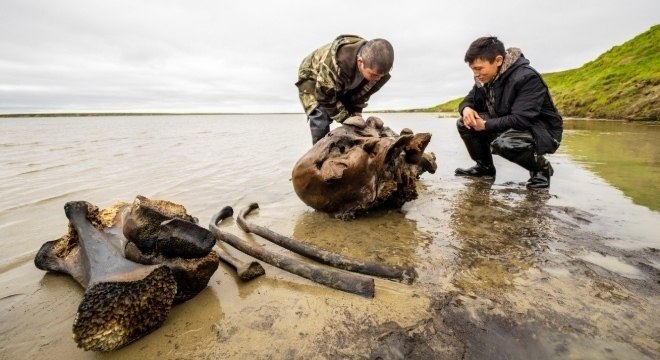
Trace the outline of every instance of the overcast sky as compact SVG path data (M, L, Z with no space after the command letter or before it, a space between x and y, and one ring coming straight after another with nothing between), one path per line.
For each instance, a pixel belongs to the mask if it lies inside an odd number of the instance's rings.
M472 84L471 74L462 57L471 40L484 35L497 35L506 45L519 47L540 73L576 68L614 46L622 43L660 23L660 0L564 0L542 1L509 0L491 1L406 1L372 0L334 2L306 0L287 1L245 0L234 1L106 0L0 0L0 113L92 111L279 112L302 112L294 83L300 61L311 51L344 33L389 40L396 49L391 81L371 98L368 110L403 109L429 107L466 94Z

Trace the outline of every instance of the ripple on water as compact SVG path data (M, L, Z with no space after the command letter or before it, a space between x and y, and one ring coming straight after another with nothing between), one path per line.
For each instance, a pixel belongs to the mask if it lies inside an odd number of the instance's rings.
M580 257L583 260L625 277L633 279L644 279L642 272L637 268L622 261L615 257L601 254L595 252L591 252Z
M544 267L543 270L553 276L557 278L565 278L570 276L570 272L569 270L565 268L553 267Z
M659 270L660 270L660 261L652 260L650 261L650 265Z

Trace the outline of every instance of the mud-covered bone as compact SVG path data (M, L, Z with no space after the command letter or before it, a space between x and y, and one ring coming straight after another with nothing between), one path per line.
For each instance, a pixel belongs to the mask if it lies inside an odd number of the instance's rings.
M60 239L44 243L35 259L35 265L41 269L69 274L86 289L85 294L74 324L74 338L79 346L87 350L104 351L114 350L143 336L159 326L168 314L172 304L183 302L193 297L205 288L219 265L219 255L212 249L216 239L209 231L192 222L197 220L186 213L184 206L161 200L152 200L139 196L133 204L120 203L108 209L99 210L91 204L84 202L69 203L65 207L65 211L70 220L69 232ZM134 242L127 240L123 233L146 234L145 238L153 240L150 253L143 253ZM198 255L200 257L186 258L174 256L180 254L188 257ZM131 223L127 232L126 225L128 219ZM209 236L212 242L208 247Z
M246 262L239 259L233 256L225 250L216 244L213 248L214 252L216 252L222 261L226 263L232 267L236 272L239 278L244 281L248 281L265 274L265 270L262 265L255 261Z
M134 261L145 264L152 264L163 263L171 268L178 285L178 290L175 300L175 304L188 300L205 288L210 277L216 270L220 259L234 268L241 280L248 281L265 273L263 267L256 261L246 263L232 256L223 249L216 245L215 236L207 229L199 226L194 218L188 214L183 206L162 200L152 200L142 196L138 196L130 208L124 228L124 233L129 238L125 250L126 257Z
M212 250L215 243L215 236L207 229L196 224L196 219L188 214L184 206L164 200L152 200L139 195L129 208L124 220L123 231L127 238L128 242L124 248L125 257L136 262L149 265L156 264L165 264L171 269L177 284L177 292L174 302L177 304L188 300L196 295L206 287L211 277L217 269L219 262L218 254ZM140 245L151 244L145 247L150 251L143 250Z
M169 258L162 255L148 254L144 254L130 241L125 248L125 257L130 260L142 264L150 265L155 264L164 264L170 269L177 284L177 291L173 301L175 305L186 301L192 298L207 287L208 282L219 266L219 259L218 254L214 251L209 252L206 256L192 259L180 258Z
M151 253L155 251L161 232L161 224L166 221L171 220L176 218L190 222L195 224L195 218L188 214L183 206L164 200L152 200L142 196L138 195L131 205L129 214L125 220L123 231L126 238L133 242L143 253ZM211 243L202 256L207 254L215 243Z
M383 124L382 119L371 117L366 120L366 127L346 126L338 127L316 143L311 149L298 160L292 171L292 180L295 192L303 202L315 209L333 214L339 218L350 218L358 213L379 207L398 207L417 197L416 183L420 175L425 172L434 173L437 167L433 153L424 153L432 134L407 131L397 134Z
M205 256L210 252L215 243L215 238L210 231L197 225L197 224L178 218L172 218L161 223L156 242L155 252L167 257L193 258L197 258Z
M140 338L159 327L168 316L176 291L176 283L169 268L164 265L142 265L125 259L118 248L112 245L112 235L99 230L91 220L97 219L98 209L87 201L68 202L64 208L73 231L58 240L48 242L43 245L35 258L35 265L40 269L65 273L71 275L85 290L73 324L73 337L78 346L86 350L103 351L114 350Z

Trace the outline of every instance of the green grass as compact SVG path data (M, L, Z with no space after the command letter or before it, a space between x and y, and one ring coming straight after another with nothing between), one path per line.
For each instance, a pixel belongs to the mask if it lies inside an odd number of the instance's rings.
M556 105L563 116L569 117L660 121L660 25L655 25L650 29L621 45L616 46L579 68L559 72L543 74ZM440 111L456 111L462 97L421 111L435 112Z
M459 104L462 102L463 98L461 97L439 105L433 107L425 110L431 112L457 112Z

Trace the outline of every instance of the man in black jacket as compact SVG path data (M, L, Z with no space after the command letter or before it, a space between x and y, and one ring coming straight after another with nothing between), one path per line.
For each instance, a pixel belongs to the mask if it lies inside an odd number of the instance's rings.
M526 184L528 188L548 188L554 170L543 154L554 153L560 144L563 128L563 122L550 96L547 86L539 73L530 66L529 62L518 48L510 48L506 50L502 42L495 37L483 37L472 42L465 55L465 59L474 73L475 85L459 106L459 112L462 116L457 122L458 131L466 146L470 157L476 161L476 165L466 169L459 168L455 170L455 175L478 177L486 176L494 177L496 173L491 153L499 155L521 166L530 172L530 178Z

